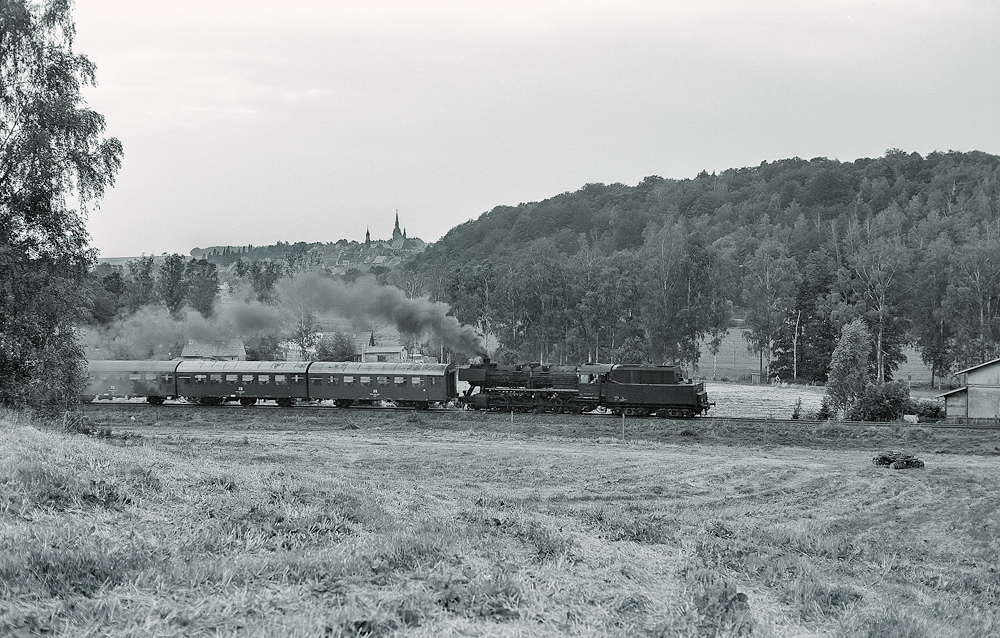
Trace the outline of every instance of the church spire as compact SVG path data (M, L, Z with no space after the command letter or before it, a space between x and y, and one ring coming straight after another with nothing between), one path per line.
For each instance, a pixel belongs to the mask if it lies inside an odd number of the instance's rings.
M399 223L398 209L396 209L395 224L392 237L394 241L399 238L403 235L402 234Z

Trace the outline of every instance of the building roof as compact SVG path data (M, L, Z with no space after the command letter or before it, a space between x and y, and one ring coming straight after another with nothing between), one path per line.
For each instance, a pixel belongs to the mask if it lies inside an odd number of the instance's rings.
M372 353L379 354L400 353L406 351L405 346L397 345L393 346L370 346L365 349L364 354L370 354Z
M214 359L238 357L246 358L246 352L244 344L241 339L234 339L215 343L205 343L189 340L183 350L181 356L184 358L193 358Z
M963 386L963 387L955 389L949 391L935 396L935 398L941 398L960 393L968 391L968 386Z
M985 367L995 364L1000 363L1000 358L987 362L958 371L953 374L957 375L960 374L967 373L974 370Z

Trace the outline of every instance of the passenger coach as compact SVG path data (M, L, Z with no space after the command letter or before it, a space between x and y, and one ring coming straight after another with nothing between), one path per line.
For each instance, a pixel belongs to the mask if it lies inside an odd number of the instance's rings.
M167 398L182 398L207 405L218 405L230 401L238 401L245 406L252 406L260 401L273 400L283 407L290 407L296 400L309 401L332 400L339 408L360 405L377 405L388 401L400 406L424 409L433 404L444 404L457 397L457 371L452 364L237 361L186 360L182 361L98 361L89 361L90 383L83 400L143 397L150 403L159 405Z
M84 402L90 402L96 399L108 399L134 397L146 397L151 404L162 404L164 399L176 396L174 374L178 361L89 361L90 384L83 395Z
M402 406L424 409L435 403L444 404L457 396L457 375L454 366L448 364L315 362L309 366L309 395L311 399L332 399L338 407L349 407L353 405L377 404L385 399Z

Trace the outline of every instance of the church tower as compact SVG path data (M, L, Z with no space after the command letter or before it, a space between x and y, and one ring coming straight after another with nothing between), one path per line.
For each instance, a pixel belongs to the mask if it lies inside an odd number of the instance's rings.
M393 240L399 239L402 235L399 223L398 210L397 208L395 219L395 225L392 236Z
M370 236L370 232L369 228L366 228L366 233L365 246L368 247L370 246L370 241L371 243Z

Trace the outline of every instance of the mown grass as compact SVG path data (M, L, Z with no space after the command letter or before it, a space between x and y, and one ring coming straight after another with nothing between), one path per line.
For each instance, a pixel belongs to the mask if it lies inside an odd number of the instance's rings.
M279 411L149 411L132 418L113 414L91 419L85 436L9 413L0 419L0 635L153 636L277 635L288 636L574 635L591 636L979 636L1000 634L1000 578L997 551L1000 464L985 439L917 430L813 430L810 447L742 441L734 425L704 421L675 426L666 440L632 438L642 430L634 422L624 444L608 430L543 420L510 424L476 414L442 425L431 416L402 413L346 413L329 422L291 417ZM890 471L869 464L877 447L908 447L928 462L923 470Z

